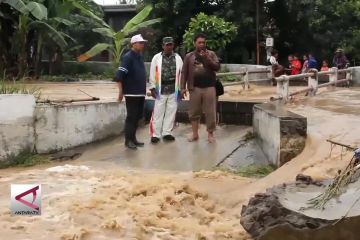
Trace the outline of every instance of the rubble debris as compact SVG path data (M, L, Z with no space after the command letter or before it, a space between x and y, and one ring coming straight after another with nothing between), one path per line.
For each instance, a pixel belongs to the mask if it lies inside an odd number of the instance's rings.
M54 154L51 157L50 155L50 160L57 161L61 161L74 160L78 158L82 155L82 153L77 151L69 150L70 151L65 151Z

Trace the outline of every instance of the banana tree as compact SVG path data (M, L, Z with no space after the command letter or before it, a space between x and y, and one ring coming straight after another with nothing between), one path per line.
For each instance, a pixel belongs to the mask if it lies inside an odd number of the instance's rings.
M78 59L79 62L83 62L97 55L106 50L107 50L112 57L112 61L114 68L118 67L120 62L121 56L125 48L124 47L127 42L127 36L137 31L142 28L147 27L156 23L158 23L162 20L159 18L144 21L148 17L152 10L152 5L148 5L137 14L137 15L127 22L127 23L120 31L116 32L113 28L109 26L105 26L101 28L96 28L92 30L110 39L112 43L98 43L85 53L79 56Z
M34 45L32 46L35 51L32 58L34 61L35 72L39 74L39 64L41 61L42 49L46 43L49 48L53 49L52 52L57 56L61 55L64 50L68 45L66 39L72 39L70 36L59 30L59 25L71 26L72 22L66 19L73 9L77 9L81 14L92 18L100 22L103 26L107 26L105 22L93 13L88 5L84 1L70 0L44 0L40 1L16 0L3 0L0 4L7 4L17 11L19 12L18 17L19 18L15 33L13 37L13 52L17 52L18 66L18 76L22 77L25 73L28 66L28 54L30 51L29 43L33 40ZM52 61L54 58L50 53L50 69L52 69ZM27 39L31 35L33 39Z
M29 48L28 44L29 40L29 32L32 31L39 34L40 33L44 34L55 43L62 48L66 48L67 44L64 38L60 32L47 23L48 18L48 14L47 9L43 4L33 1L13 0L5 0L3 3L10 5L11 7L19 12L18 19L18 24L15 33L13 37L13 45L14 50L17 54L18 68L18 77L24 76L26 71L28 67L28 56Z
M49 31L45 28L51 27L57 30L64 40L69 40L72 42L77 42L70 36L63 32L72 27L75 23L69 20L71 16L77 16L76 13L79 13L83 16L93 19L99 23L99 25L107 26L107 24L99 17L93 13L93 9L96 5L90 0L83 1L73 0L43 0L43 3L48 10L48 19L46 20L47 26L43 24L37 24L38 37L37 42L35 64L35 72L39 74L39 65L41 61L42 49L46 47L47 51L49 54L49 74L53 73L54 69L59 68L63 60L63 53L68 44L64 45L62 41L56 40L53 38L56 36L49 36Z

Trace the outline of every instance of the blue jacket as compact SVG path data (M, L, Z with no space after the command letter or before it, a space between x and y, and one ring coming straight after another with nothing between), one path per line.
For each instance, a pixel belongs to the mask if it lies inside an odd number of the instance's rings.
M318 65L317 62L315 58L310 58L308 61L308 66L311 70L313 68L317 69Z
M132 50L130 50L122 57L122 61L114 79L114 81L122 83L123 89L123 95L146 95L146 71L144 61L142 54L140 54Z

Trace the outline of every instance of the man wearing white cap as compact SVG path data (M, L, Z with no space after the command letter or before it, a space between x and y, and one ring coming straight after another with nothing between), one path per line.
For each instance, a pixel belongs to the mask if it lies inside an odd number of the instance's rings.
M136 150L139 147L144 146L144 143L138 141L136 137L136 132L139 120L143 117L143 113L146 90L146 72L142 53L144 49L144 45L147 41L139 34L131 37L131 50L126 53L122 58L121 64L114 79L118 84L119 92L118 101L122 102L124 95L125 98L127 113L125 124L125 145L130 149Z

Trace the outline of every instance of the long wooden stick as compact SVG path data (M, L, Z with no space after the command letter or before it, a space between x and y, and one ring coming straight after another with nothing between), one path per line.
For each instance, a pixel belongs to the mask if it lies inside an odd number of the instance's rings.
M62 100L41 100L36 102L39 103L71 103L75 102L92 101L96 101L100 100L99 98L95 97L91 98L78 99Z
M356 148L357 147L352 147L352 146L341 143L328 139L326 141L331 143L332 144L339 145L340 146L348 148L346 149L355 150Z

